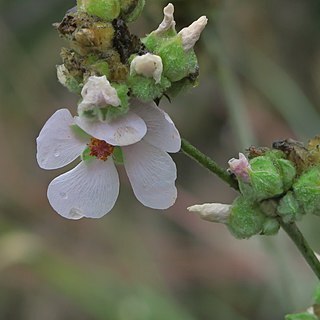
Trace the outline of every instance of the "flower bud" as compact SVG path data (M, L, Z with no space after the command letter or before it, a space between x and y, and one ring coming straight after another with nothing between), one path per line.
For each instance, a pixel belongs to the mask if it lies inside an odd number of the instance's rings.
M176 32L175 27L176 23L174 19L173 12L174 14L174 8L173 4L169 3L164 9L163 11L164 13L164 18L160 25L159 26L154 32L154 34L161 36L166 36L170 35L172 36L176 34Z
M141 56L136 56L132 61L130 65L130 74L132 74L136 73L136 74L144 76L148 78L152 78L154 79L156 84L160 83L162 73L163 69L163 66L161 58L159 56L148 53Z
M145 5L145 0L120 0L121 12L121 18L127 22L131 22L137 19L140 15Z
M172 82L177 82L191 75L198 74L198 64L196 56L192 49L194 44L199 39L201 27L203 29L207 21L205 17L200 18L197 22L193 23L190 27L182 29L180 34L177 34L175 28L175 23L173 15L174 9L173 5L169 4L164 10L164 19L157 29L149 34L149 35L142 40L147 49L151 52L160 56L162 60L164 69L164 75Z
M320 215L320 167L318 166L310 169L301 175L297 181L293 185L294 194L297 200L302 207L306 214L312 213L310 214Z
M82 102L78 106L78 110L79 114L83 113L84 111L88 111L93 109L97 107L99 108L103 108L110 105L115 107L120 106L121 102L118 96L116 89L112 87L108 80L107 80L105 76L99 77L91 76L86 83L82 89L81 94L83 98Z
M166 90L171 86L171 82L167 78L163 76L163 67L162 60L159 56L148 53L141 56L134 57L131 63L130 68L130 75L128 79L128 84L130 88L132 96L133 96L145 102L151 101L161 97Z
M185 51L188 51L193 48L195 44L199 39L202 32L207 24L208 20L205 16L201 16L197 21L193 22L190 26L183 29L179 32L180 37L181 36L182 40L182 44Z
M279 172L273 161L269 157L265 156L258 156L260 157L253 158L250 162L251 168L249 172L250 185L245 185L240 181L239 183L241 191L244 194L248 197L258 201L274 197L283 193L283 184L282 177Z
M257 234L261 232L263 228L266 218L265 216L257 204L253 203L247 199L240 195L233 203L231 211L227 224L229 230L236 238L241 239L245 239Z
M198 213L203 220L205 220L213 222L222 223L226 224L230 215L231 211L231 205L222 204L218 203L208 203L200 205L196 205L186 208L191 212Z
M78 10L80 11L84 11L90 15L93 15L98 17L106 21L111 21L115 19L119 16L120 12L120 5L119 0L78 0Z
M186 52L184 50L181 37L177 36L172 39L163 43L158 49L155 53L159 55L162 59L164 70L164 74L171 82L175 82L180 80L188 76L197 72L198 68L198 63L197 58L193 50Z
M246 183L249 183L249 173L250 165L248 160L243 153L239 153L239 159L233 158L228 161L229 166L229 170L234 174L235 174L239 181L240 180L241 180Z

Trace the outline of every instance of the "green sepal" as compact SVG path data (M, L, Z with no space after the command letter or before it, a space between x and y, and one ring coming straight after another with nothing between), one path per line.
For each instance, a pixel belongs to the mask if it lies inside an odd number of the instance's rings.
M129 90L126 84L115 84L113 83L112 85L116 90L121 103L120 106L115 106L117 107L111 106L106 107L105 120L110 121L111 121L125 114L129 111L129 98L128 94Z
M121 17L124 21L128 22L132 22L136 20L140 15L145 5L145 0L120 0L121 13Z
M188 89L196 87L198 84L198 78L197 80L198 75L197 74L195 80L192 76L191 78L188 77L176 82L172 82L170 87L165 93L171 97L173 98L182 93L188 90Z
M88 14L96 16L106 21L111 21L115 19L119 16L120 12L120 5L119 0L84 0L80 1L78 0L78 5L79 9L88 13ZM79 2L81 3L79 7Z
M258 201L274 197L283 193L284 192L282 178L272 160L268 157L262 156L258 156L260 157L253 158L250 162L251 169L249 170L250 184L252 188L252 192L248 196ZM247 192L250 192L250 189L247 189Z
M146 102L151 101L162 96L165 91L171 86L171 82L167 78L163 76L161 78L160 83L156 84L154 79L145 77L141 75L134 74L129 76L128 83L131 90L131 94L141 100Z
M297 200L304 210L305 213L310 214L320 215L320 167L318 166L310 169L301 175L293 185L294 194Z
M276 165L277 165L280 172L280 175L282 176L283 188L285 192L291 188L297 173L295 168L291 161L283 159L277 159L276 161Z
M83 152L81 155L81 160L85 162L90 161L94 158L94 157L90 155L90 150L88 146Z
M277 234L280 228L280 225L276 218L266 218L265 223L264 221L262 229L261 234L269 236Z
M230 216L229 216L227 224L229 230L236 238L241 239L245 239L257 234L258 234L262 231L266 218L262 211L260 209L258 205L240 196L233 203Z
M190 74L192 74L196 72L198 68L198 63L197 58L193 50L190 50L186 53L183 48L181 36L175 36L170 42L163 45L159 48L156 53L161 57L163 64L163 73L171 82L175 82L180 80L186 77Z
M72 93L80 94L82 89L82 83L78 82L74 77L71 76L66 79L65 87Z
M285 320L318 320L318 317L309 313L305 312L305 313L294 314L288 315L285 316Z
M112 156L115 163L119 165L123 165L124 163L124 158L123 153L121 147L117 146L114 149Z
M280 199L277 209L278 214L280 215L285 223L288 223L296 221L301 219L302 215L301 214L301 208L293 192L289 191L285 196Z

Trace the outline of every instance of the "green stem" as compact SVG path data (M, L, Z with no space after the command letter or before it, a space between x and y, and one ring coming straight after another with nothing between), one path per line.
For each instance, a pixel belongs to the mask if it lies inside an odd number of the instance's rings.
M233 179L229 173L224 169L219 166L216 162L209 157L204 154L186 140L182 138L181 149L187 156L199 163L202 166L207 169L211 172L215 174L221 179L231 186L233 188L237 190L239 189L237 181Z
M229 175L227 171L222 168L212 159L201 152L187 141L184 139L182 139L181 149L185 154L205 168L216 175L236 190L240 190L239 189L237 182ZM283 229L288 235L294 243L319 280L320 280L320 263L314 252L311 248L301 232L295 223L285 224L280 217L278 220L280 224Z
M286 224L280 219L279 218L279 222L281 226L295 244L298 249L305 259L319 280L320 280L320 263L314 252L311 248L301 232L295 223Z

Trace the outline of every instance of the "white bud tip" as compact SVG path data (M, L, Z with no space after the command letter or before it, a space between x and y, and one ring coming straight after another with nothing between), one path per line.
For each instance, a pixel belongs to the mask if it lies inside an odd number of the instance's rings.
M153 31L158 34L159 34L167 31L171 29L175 30L175 25L176 25L173 14L174 14L174 7L172 3L170 3L164 8L163 12L164 14L164 18L163 20L159 26L157 30Z
M67 74L69 73L64 64L60 65L58 65L57 68L57 77L59 82L64 86L66 86L67 80Z
M202 32L207 24L208 20L206 17L207 16L203 16L198 19L198 20L194 22L188 27L182 29L179 33L181 36L184 50L187 51L193 48L195 44L199 39Z
M132 61L130 67L130 74L134 74L135 73L139 75L142 75L149 78L153 78L154 79L156 84L160 83L163 69L163 66L161 57L153 54L147 53L147 54L140 56L135 57Z
M202 219L213 222L222 223L226 224L230 215L231 211L231 205L216 203L208 203L200 205L195 205L187 208L189 212L193 212L199 214Z

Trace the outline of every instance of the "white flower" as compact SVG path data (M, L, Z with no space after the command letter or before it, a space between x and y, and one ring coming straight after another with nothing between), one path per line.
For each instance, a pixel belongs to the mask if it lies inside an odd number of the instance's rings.
M174 12L174 8L173 4L169 3L164 9L163 11L164 15L164 19L163 20L157 29L157 30L154 31L154 33L159 34L163 33L170 30L170 29L174 31L175 31L175 27L176 23L173 16Z
M105 76L98 77L96 76L91 76L83 87L81 93L83 100L78 106L78 111L80 114L84 111L92 110L96 107L105 107L109 105L114 106L120 106L121 102L117 94L116 89L112 87L110 83Z
M160 83L163 67L162 60L160 56L155 55L148 53L141 56L136 56L132 61L130 67L130 74L136 73L136 74L145 76L146 77L150 78L152 77L155 81L156 84Z
M203 220L205 220L213 222L222 223L226 224L230 215L232 206L230 205L223 204L217 203L205 203L207 204L198 205L194 205L190 207L186 208L191 212L198 213Z
M176 199L177 191L175 186L176 174L176 166L167 152L176 152L180 150L181 139L177 130L168 115L153 103L143 104L137 101L132 101L132 111L127 115L117 119L117 125L105 123L96 124L97 128L89 127L107 139L102 139L95 136L78 135L74 129L75 124L79 125L79 118L73 118L68 109L61 109L54 113L44 126L37 139L37 160L40 167L46 169L54 169L62 167L70 163L81 155L88 148L91 156L90 160L83 160L73 169L55 178L49 185L47 194L50 204L61 216L71 219L79 219L83 217L94 218L102 217L112 209L116 201L119 191L119 179L112 155L115 146L120 146L124 157L124 165L135 195L140 202L146 206L157 209L165 209L173 205ZM147 128L147 133L141 137L134 135L137 141L127 144L127 140L134 141L131 130L122 130L132 123L131 129L136 125L133 115L144 123ZM113 138L119 134L119 128L123 138L119 140ZM125 138L128 135L132 137Z
M181 34L183 47L185 51L188 51L194 47L195 43L199 40L200 36L206 25L208 21L208 19L204 16L202 16L188 27L182 29L179 33L180 36Z

